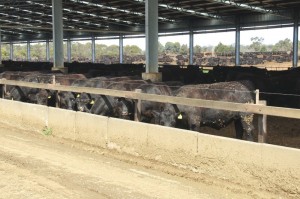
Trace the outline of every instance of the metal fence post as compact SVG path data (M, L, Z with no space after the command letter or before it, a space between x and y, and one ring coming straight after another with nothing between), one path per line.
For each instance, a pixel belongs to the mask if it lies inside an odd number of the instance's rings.
M6 88L6 84L3 84L2 87L2 98L4 99L5 98Z
M141 105L142 107L141 101L142 100L139 99L135 100L134 116L134 120L140 122L141 120L141 107L142 109ZM142 93L142 90L140 89L135 89L135 92L138 93Z
M59 94L60 91L56 90L55 93L55 106L59 108L59 103L60 105L59 101L60 103ZM52 83L55 87L56 83L55 75L51 76L53 77L53 79Z
M266 143L267 137L267 115L260 115L262 114L258 115L258 142L261 143ZM260 102L259 100L259 104L263 106L267 106L265 105L267 104L265 100L261 100Z

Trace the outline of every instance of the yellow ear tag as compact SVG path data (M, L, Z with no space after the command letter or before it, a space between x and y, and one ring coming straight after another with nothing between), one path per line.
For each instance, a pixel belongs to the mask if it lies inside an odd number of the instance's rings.
M182 119L182 115L180 113L177 118L177 119L181 120Z
M94 104L94 100L93 99L90 103L90 104Z
M80 94L76 94L78 95L75 97L79 98L80 96Z
M52 98L50 97L52 96L48 96L48 99Z

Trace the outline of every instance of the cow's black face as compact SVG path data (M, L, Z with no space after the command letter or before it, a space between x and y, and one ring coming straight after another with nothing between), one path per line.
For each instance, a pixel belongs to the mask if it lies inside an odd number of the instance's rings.
M123 98L117 98L116 100L115 98L114 109L114 115L119 118L126 119L128 120L133 119L133 103L130 101Z
M153 113L155 119L155 123L163 126L174 127L175 127L176 123L176 115L178 114L176 114L170 110L164 110L160 112L153 111L154 115Z
M70 92L61 92L59 93L60 99L60 108L62 108L70 110L77 110L76 107L76 103L75 96Z
M76 97L77 110L78 110L82 112L90 112L90 109L94 102L94 99L91 99L89 95L85 93L81 93L83 94L78 94Z

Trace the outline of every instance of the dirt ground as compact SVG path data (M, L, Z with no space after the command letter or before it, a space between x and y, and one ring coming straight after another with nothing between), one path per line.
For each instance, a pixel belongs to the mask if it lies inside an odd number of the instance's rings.
M111 150L104 149L55 137L51 135L46 136L0 122L0 199L54 198L84 198L88 199L111 198L201 198L209 199L214 198L300 198L300 190L293 192L284 190L285 187L278 187L278 191L261 188L270 181L276 181L278 175L274 172L267 176L268 182L263 179L259 180L255 175L243 171L239 172L240 183L236 183L238 179L234 181L220 177L213 177L204 173L195 172L177 167ZM277 139L280 133L271 132L269 140L280 143L297 145L291 141L293 136L299 140L299 129L296 120L293 125L289 125L296 133L284 139ZM286 179L284 183L293 185L299 178ZM202 164L201 170L211 170L210 164ZM233 127L227 127L226 137L231 131ZM222 173L221 169L215 168L216 173ZM278 122L275 118L275 123L280 126ZM279 129L275 125L273 129ZM252 186L257 182L257 186Z

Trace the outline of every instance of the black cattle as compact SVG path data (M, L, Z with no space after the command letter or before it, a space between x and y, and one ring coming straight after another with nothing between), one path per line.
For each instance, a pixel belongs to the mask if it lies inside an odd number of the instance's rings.
M253 114L249 113L213 109L180 105L175 105L167 104L165 108L162 112L156 112L156 116L159 124L166 126L174 126L178 119L185 119L190 130L199 131L201 126L208 126L216 129L220 129L227 126L230 123L234 121L236 130L236 137L242 140L244 131L246 132L245 139L249 140L253 140L252 134L253 128ZM210 84L191 85L183 86L175 92L175 96L180 97L192 98L210 100L226 101L240 103L253 103L254 99L252 82L247 81L243 81L239 82L225 82Z
M86 93L81 93L79 98L77 100L77 106L79 111L88 112L90 112L94 114L99 114L99 109L95 110L91 110L91 108L97 106L100 102L105 103L103 100L107 101L106 104L108 104L107 98L109 98L103 95L92 94ZM112 85L116 83L128 81L134 81L138 77L134 76L127 76L125 77L101 77L93 78L89 79L85 85L85 87L102 88L106 88L110 85ZM121 90L123 89L119 89L115 88L117 90ZM94 105L95 101L96 102L95 106ZM104 115L102 114L100 114L100 115Z
M108 116L126 119L133 119L133 100L118 97L114 97L110 96L101 95L96 98L94 103L90 111L93 114ZM142 85L150 83L148 82L150 81L138 80L127 80L125 81L115 82L106 87L108 89L127 91L133 91L137 88L138 88Z
M29 95L30 94L32 95L37 93L40 90L35 88L34 88L15 86L13 86L9 88L5 94L4 98L9 99L15 100L17 101L30 102ZM17 80L21 81L32 82L38 83L39 81L37 74L33 74L31 75L27 75L23 77L19 77Z
M167 110L167 104L158 102L144 101L142 101L141 120L143 122L159 124L163 124L158 120L157 113L158 113L164 110ZM142 85L137 89L141 89L143 93L161 95L172 96L172 92L171 88L167 85L163 83L158 83L154 84L146 84Z

